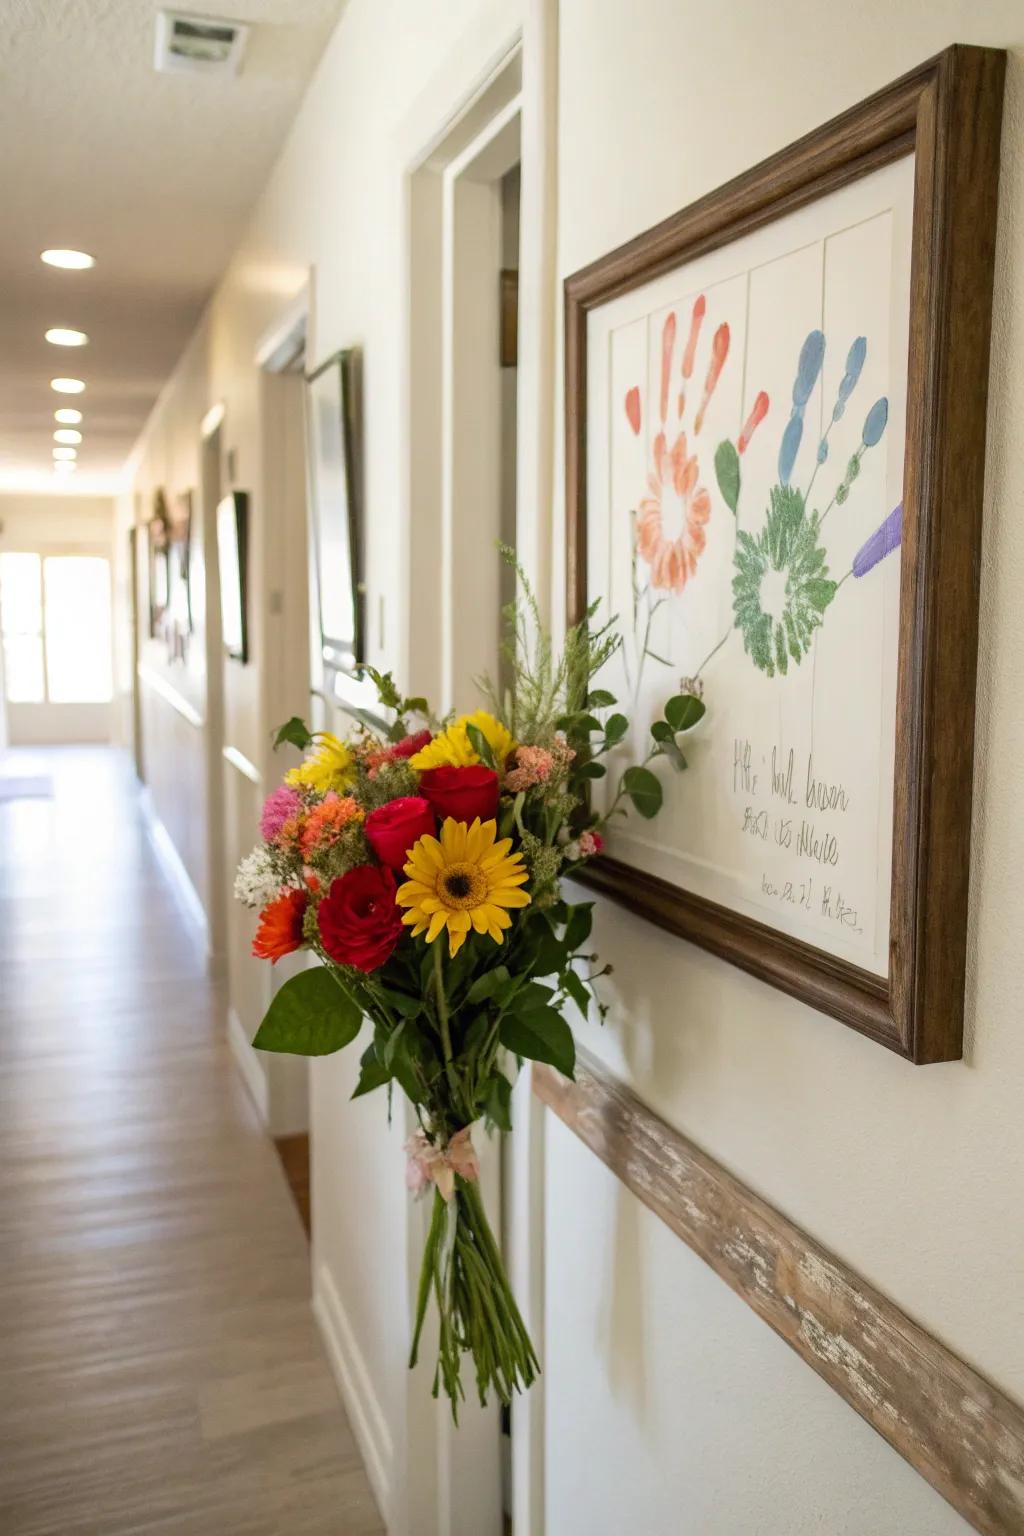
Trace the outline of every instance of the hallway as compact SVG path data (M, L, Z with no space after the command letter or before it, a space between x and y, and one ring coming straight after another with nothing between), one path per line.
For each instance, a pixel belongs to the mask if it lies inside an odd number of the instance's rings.
M127 757L111 749L10 753L5 773L52 776L54 796L0 801L0 1344L6 1386L0 1406L0 1528L5 1536L96 1536L165 1532L180 1536L374 1536L383 1529L319 1342L309 1305L309 1258L305 1238L272 1144L261 1130L228 1051L216 991L205 977L203 957L152 848Z

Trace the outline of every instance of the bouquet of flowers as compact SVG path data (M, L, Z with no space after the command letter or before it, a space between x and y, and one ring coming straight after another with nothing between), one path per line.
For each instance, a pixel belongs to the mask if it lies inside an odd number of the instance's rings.
M568 635L559 657L540 628L534 597L520 572L524 602L510 612L509 658L513 683L500 701L486 683L488 709L435 722L424 699L402 697L390 676L366 667L393 722L386 729L368 715L348 741L291 719L276 738L306 754L264 802L260 843L240 866L235 894L261 911L253 953L271 961L305 948L322 963L293 977L277 992L253 1043L260 1049L321 1056L349 1045L367 1020L373 1034L363 1054L356 1096L396 1086L413 1104L420 1127L407 1145L409 1188L418 1195L432 1190L433 1208L423 1259L410 1361L414 1365L431 1294L441 1322L434 1394L443 1389L458 1415L461 1355L471 1353L481 1402L492 1389L504 1403L532 1382L539 1367L481 1201L474 1136L478 1126L509 1130L512 1078L524 1058L544 1062L572 1076L575 1038L565 1015L571 1003L586 1016L597 979L611 970L587 950L591 904L570 904L560 892L560 878L602 852L602 827L630 801L640 815L652 818L660 807L663 787L648 763L659 755L684 766L671 722L704 710L699 700L675 696L652 727L647 761L626 766L601 816L591 809L588 786L607 773L602 758L622 747L630 726L611 695L592 681L620 644L612 625L595 626L593 609Z

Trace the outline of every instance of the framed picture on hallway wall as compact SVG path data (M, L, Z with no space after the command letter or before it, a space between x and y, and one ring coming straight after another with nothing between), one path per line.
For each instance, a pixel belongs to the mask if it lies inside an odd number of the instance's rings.
M659 761L666 805L654 835L632 810L586 878L623 904L920 1063L959 1057L962 1039L984 441L1004 53L957 46L701 201L571 277L566 284L568 607L575 620L595 598L622 623L627 642L599 680L637 723L593 788L599 807L626 765L645 758L666 697L699 693L707 713L674 741L678 774Z
M248 497L246 493L235 491L224 497L217 506L217 539L222 638L226 655L245 664L249 659L247 610L248 602Z
M307 377L308 476L320 630L324 663L335 672L354 672L364 653L362 557L361 426L359 403L360 359L357 350L349 349L336 353Z

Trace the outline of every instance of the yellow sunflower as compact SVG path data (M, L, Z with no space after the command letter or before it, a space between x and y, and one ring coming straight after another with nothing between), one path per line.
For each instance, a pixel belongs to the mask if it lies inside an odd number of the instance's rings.
M410 765L417 770L431 769L443 766L466 766L478 764L480 759L469 738L467 727L472 724L478 728L490 747L496 764L500 768L514 745L513 739L507 729L487 711L479 710L471 714L460 717L426 746L410 758Z
M401 921L410 926L414 937L424 933L429 944L447 927L450 957L455 956L472 928L502 944L504 930L510 928L512 920L507 909L526 907L532 898L520 888L529 878L520 853L510 854L511 839L496 840L496 821L475 819L471 826L448 817L444 822L439 840L427 834L415 842L404 870L410 878L397 891L396 902L407 909Z
M285 782L293 787L308 788L323 794L331 790L341 791L349 787L355 776L353 757L348 748L342 741L330 732L317 733L315 752L298 767L289 770L285 775Z

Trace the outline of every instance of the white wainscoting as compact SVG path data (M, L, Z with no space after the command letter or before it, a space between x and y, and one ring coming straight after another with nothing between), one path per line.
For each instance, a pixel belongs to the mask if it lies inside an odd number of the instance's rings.
M314 1279L313 1308L327 1350L329 1361L364 1461L383 1521L390 1531L393 1507L394 1450L386 1418L374 1390L370 1375L328 1267L320 1263Z

